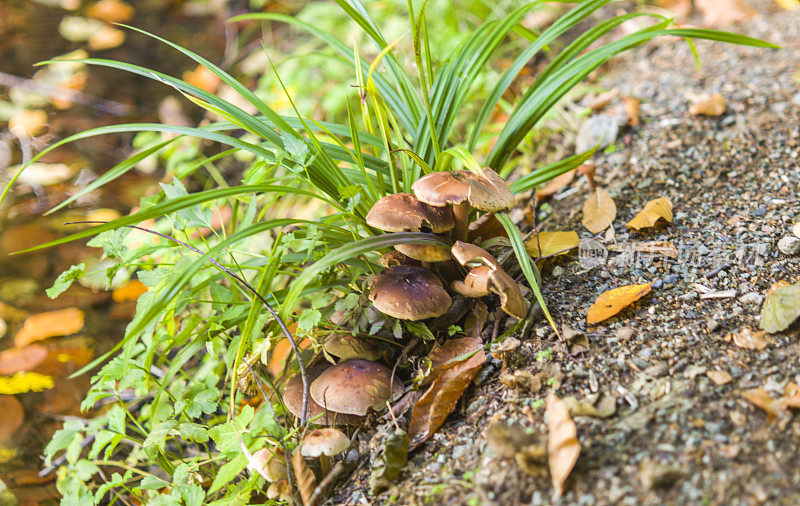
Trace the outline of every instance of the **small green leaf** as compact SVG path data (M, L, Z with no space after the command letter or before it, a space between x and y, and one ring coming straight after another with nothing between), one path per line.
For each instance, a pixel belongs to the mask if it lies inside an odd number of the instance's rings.
M310 331L314 329L318 325L321 320L322 316L319 310L313 309L305 309L301 314L297 322L299 328L306 331Z
M434 341L435 337L428 327L424 323L409 321L405 323L406 329L413 335L422 339L425 341Z
M83 276L85 269L85 263L79 263L81 264L71 266L68 270L61 273L56 279L52 287L46 290L46 293L49 298L53 299L70 287L73 282Z

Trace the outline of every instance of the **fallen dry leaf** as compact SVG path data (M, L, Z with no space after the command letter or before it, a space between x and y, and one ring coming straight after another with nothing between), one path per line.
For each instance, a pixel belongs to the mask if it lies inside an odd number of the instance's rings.
M776 0L776 3L782 8L786 10L796 10L800 9L800 0Z
M754 388L742 392L741 395L753 404L766 412L768 416L768 422L770 422L776 418L785 418L787 417L785 406L783 406L779 399L772 398L767 391L762 388Z
M8 394L12 395L29 392L36 392L48 389L53 388L54 384L52 377L33 372L20 372L10 376L4 376L0 377L0 394Z
M549 232L541 232L535 235L525 242L525 247L529 255L534 258L545 257L549 257L566 253L570 250L578 247L580 243L580 239L578 235L575 231L553 231Z
M611 103L611 101L619 95L619 88L613 88L606 92L598 94L589 104L589 108L593 110L592 111L596 112L602 110Z
M615 315L625 308L643 297L651 291L651 283L642 285L628 285L603 292L595 301L589 309L587 317L587 324L592 325L605 320Z
M690 107L689 112L694 115L719 116L725 112L727 107L724 97L719 93L716 92L712 94L704 96Z
M548 439L547 443L548 461L552 483L555 490L555 496L559 497L563 494L565 482L576 462L581 450L581 446L577 438L577 428L570 416L566 404L562 401L551 391L547 398L544 418L548 428Z
M544 186L536 190L535 197L537 201L541 201L558 193L569 185L576 175L577 169L573 169L554 178Z
M719 370L709 370L706 374L716 385L720 386L729 383L733 378L728 372Z
M117 303L137 300L139 296L146 292L148 289L140 280L131 280L113 291L112 294L112 300Z
M20 347L25 347L33 342L46 339L50 337L71 335L78 332L84 327L84 312L76 308L68 308L59 310L42 313L30 316L24 321L23 325L14 338L15 346Z
M131 20L135 14L135 9L129 4L121 0L101 0L88 8L87 15L90 17L102 20L108 23L124 23Z
M498 237L507 237L507 233L502 225L493 213L486 213L469 224L468 238L468 242L475 243L479 238L484 241L491 238Z
M679 258L679 251L674 245L674 244L668 241L651 241L634 244L634 250L639 252L655 254L665 256L671 258Z
M219 77L210 70L199 64L194 70L184 72L182 76L183 80L190 84L210 93L215 93L221 81Z
M14 114L9 120L8 126L10 131L21 136L33 136L37 135L43 131L47 124L47 114L41 110L34 110L24 109Z
M467 337L448 340L439 348L431 352L432 371L441 370L442 372L435 377L429 387L414 405L408 431L410 440L409 448L413 449L433 435L456 406L458 401L486 360L481 338ZM450 361L476 350L478 351L466 359L452 363Z
M297 482L297 487L301 497L304 506L311 504L311 498L316 488L316 478L314 474L310 469L306 463L298 448L292 456L291 462Z
M19 401L12 395L0 395L0 442L7 441L11 438L18 428L21 427L24 421L24 412L23 407Z
M756 10L743 0L695 0L695 6L703 15L703 25L707 27L721 27L745 21L757 14Z
M728 336L736 346L746 349L757 350L762 350L766 348L769 343L765 337L766 335L766 331L753 331L748 328L744 328L738 331L730 333Z
M672 222L673 218L672 211L673 207L669 197L660 197L649 201L644 207L632 220L627 223L627 227L639 230L643 228L653 227L657 223L659 219L664 219L668 222Z
M596 187L583 206L583 216L582 223L591 233L600 233L611 225L616 216L616 206L613 200L603 188Z
M800 283L793 285L782 284L769 291L766 295L765 300L760 313L760 327L768 332L773 333L783 331L792 325L800 316Z
M622 98L624 106L626 113L628 123L632 126L637 126L639 123L640 103L641 103L639 99L631 96L626 96Z
M0 375L9 375L23 371L29 371L34 369L46 359L48 355L48 350L39 344L34 344L23 348L11 348L0 352Z
M99 51L116 48L124 43L126 36L122 30L106 25L94 34L88 41L88 48L92 50Z

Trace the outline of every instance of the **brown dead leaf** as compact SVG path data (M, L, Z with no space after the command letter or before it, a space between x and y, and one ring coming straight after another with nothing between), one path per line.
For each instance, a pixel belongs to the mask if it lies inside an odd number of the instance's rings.
M552 483L555 490L555 496L559 497L563 494L565 482L576 462L582 448L577 437L577 428L570 416L567 406L552 391L548 394L544 418L548 428L548 440L547 444L548 460Z
M19 401L12 395L0 395L0 442L8 441L24 422L24 412L23 407Z
M124 23L131 20L135 14L135 9L129 4L121 0L100 0L88 9L87 14L90 17L102 20L108 23Z
M780 399L775 399L771 397L767 391L762 388L754 388L742 392L741 395L753 404L766 412L768 416L768 422L772 422L776 418L786 418L787 414L785 408L780 401Z
M34 369L46 359L48 355L48 350L39 344L34 344L23 348L11 348L0 352L0 375L9 375L23 371L30 371Z
M731 339L736 346L746 349L755 350L762 350L766 348L769 343L766 337L766 331L753 331L748 328L744 328L738 331L730 333L725 337Z
M595 301L589 309L587 316L587 324L592 325L605 320L615 315L625 308L637 301L649 293L651 289L651 283L641 285L628 285L603 292Z
M702 115L715 117L723 114L727 108L725 98L719 93L716 92L712 94L704 96L690 107L689 112L694 115Z
M84 313L80 310L76 308L65 309L32 315L25 320L22 327L15 336L14 340L17 347L25 347L33 342L46 339L50 337L71 335L78 332L84 327Z
M316 488L316 477L306 463L298 448L292 456L291 462L295 477L297 481L297 486L304 506L309 506L311 503L311 498Z
M781 399L784 405L790 408L796 409L800 409L800 386L793 382L788 382L785 387L785 395Z
M558 193L569 185L575 177L577 169L573 169L554 178L544 186L536 190L535 194L535 198L537 201L541 201Z
M430 358L433 365L432 370L438 370L442 372L435 376L430 386L414 405L408 432L410 440L409 449L413 449L433 435L456 406L458 401L486 360L481 340L475 336L448 340L439 348L431 353ZM450 361L476 350L469 358L454 362Z
M668 197L660 197L649 201L644 207L631 221L627 223L627 227L639 230L643 228L653 227L662 218L669 222L673 221L672 204Z
M706 374L716 385L721 386L730 382L733 378L728 372L720 370L709 370Z
M639 99L631 96L626 96L622 98L623 101L628 123L632 126L637 126L639 123L640 101Z
M599 111L603 109L611 103L611 101L619 95L619 89L615 87L608 91L603 93L598 94L589 104L589 108L595 112Z
M707 27L715 28L727 26L745 21L757 14L756 10L743 0L695 0L695 6L703 15L703 25Z
M113 301L118 303L137 300L139 296L146 292L148 289L140 280L131 280L113 291L112 296Z
M583 216L582 223L591 233L600 233L611 225L616 216L616 206L613 200L603 188L596 187L592 194L588 197L583 206Z
M578 247L580 243L580 239L578 235L575 231L552 231L550 232L541 232L527 240L525 243L525 247L529 255L534 258L554 256L567 253L570 250Z

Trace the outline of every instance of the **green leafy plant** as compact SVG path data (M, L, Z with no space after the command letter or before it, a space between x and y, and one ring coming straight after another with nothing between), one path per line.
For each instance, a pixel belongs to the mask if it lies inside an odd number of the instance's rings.
M335 327L333 312L363 313L366 277L377 271L380 252L398 244L450 245L437 236L420 232L384 234L366 225L365 217L372 204L388 193L407 192L420 176L460 164L471 170L485 164L513 180L511 190L522 194L590 159L592 150L526 173L516 170L515 157L522 142L573 87L615 55L663 35L769 47L768 43L727 32L671 27L672 20L651 14L624 14L595 24L565 46L558 39L611 0L586 0L576 5L539 34L519 24L536 1L480 23L448 54L438 54L430 42L427 2L408 4L410 31L406 38L390 42L359 0L336 0L340 9L359 26L377 56L365 60L360 46L350 46L314 24L278 14L239 15L234 21L280 22L298 27L333 48L342 62L352 64L354 88L343 123L324 122L298 113L292 116L278 114L258 95L202 56L151 34L147 34L209 69L258 111L256 115L173 76L135 65L103 59L84 59L85 64L110 67L161 81L221 120L197 128L137 123L85 131L54 144L31 161L68 142L111 133L142 132L175 134L167 139L159 136L51 211L61 210L83 195L123 175L143 159L168 150L187 137L213 142L219 148L205 153L193 166L182 166L180 176L195 187L210 177L212 186L191 193L177 177L154 196L144 197L136 213L74 233L40 248L88 238L119 264L108 272L109 280L122 268L149 288L139 299L135 316L117 345L80 372L99 368L83 407L94 415L88 422L69 420L45 449L46 465L60 464L58 487L67 502L118 501L129 495L147 503L246 503L263 487L259 473L243 473L253 452L270 444L293 448L299 428L289 426L280 398L269 389L259 410L247 405L242 381L252 377L255 364L269 360L280 340L288 339L297 353L302 337L314 344L319 331ZM524 41L524 48L476 104L468 104L490 61L510 38ZM536 271L518 230L507 215L498 215L527 282L547 314ZM513 104L502 102L520 70L541 51L547 51L551 61ZM627 19L651 15L653 25L602 45L595 44ZM502 104L511 114L496 136L487 131L493 111ZM65 289L84 269L76 267L60 278L52 293ZM392 332L429 336L430 330L396 323ZM352 320L353 333L369 333L374 322L365 317ZM219 167L244 169L238 181L222 177ZM219 227L212 218L226 210L231 218ZM290 207L314 210L302 219L290 212ZM295 369L303 360L286 360L285 370ZM138 225L151 219L149 229ZM411 53L399 49L404 41Z

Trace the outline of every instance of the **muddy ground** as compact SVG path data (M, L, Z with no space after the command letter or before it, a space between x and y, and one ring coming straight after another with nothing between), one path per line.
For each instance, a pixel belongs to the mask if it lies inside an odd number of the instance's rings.
M689 47L679 40L659 40L616 60L598 84L642 99L640 126L622 129L613 149L597 158L601 180L617 203L618 214L613 233L594 237L580 225L581 205L587 194L586 185L554 204L544 230L578 230L583 240L596 239L607 254L602 265L586 270L578 256L558 259L543 267L546 298L558 324L586 333L588 348L559 341L544 323L530 336L517 336L523 343L507 365L492 359L458 410L429 442L414 453L397 485L375 498L366 494L368 470L361 468L330 503L415 504L800 504L800 417L773 420L741 396L742 391L760 386L774 396L783 395L785 383L800 380L800 333L796 328L775 336L762 352L734 346L727 334L744 328L757 329L763 295L775 281L800 281L800 258L778 252L777 243L800 217L800 12L779 11L772 2L753 2L762 14L732 29L781 44L781 50L755 49L700 42L698 48L704 67L696 69ZM552 386L559 396L608 403L616 409L610 417L575 416L582 450L562 498L554 501L545 461L531 464L536 477L524 473L512 459L502 457L502 446L488 444L486 427L498 421L534 434L545 434L543 395ZM653 282L653 291L638 304L598 326L586 328L586 311L601 292L618 285ZM668 195L676 208L673 224L634 233L624 226L648 200ZM694 96L717 91L727 97L728 111L720 117L694 117L687 112ZM540 391L503 386L499 379L503 371L545 372L546 383ZM677 259L662 255L629 254L633 245L649 241L670 241L679 252ZM724 370L732 380L719 386L706 373Z

